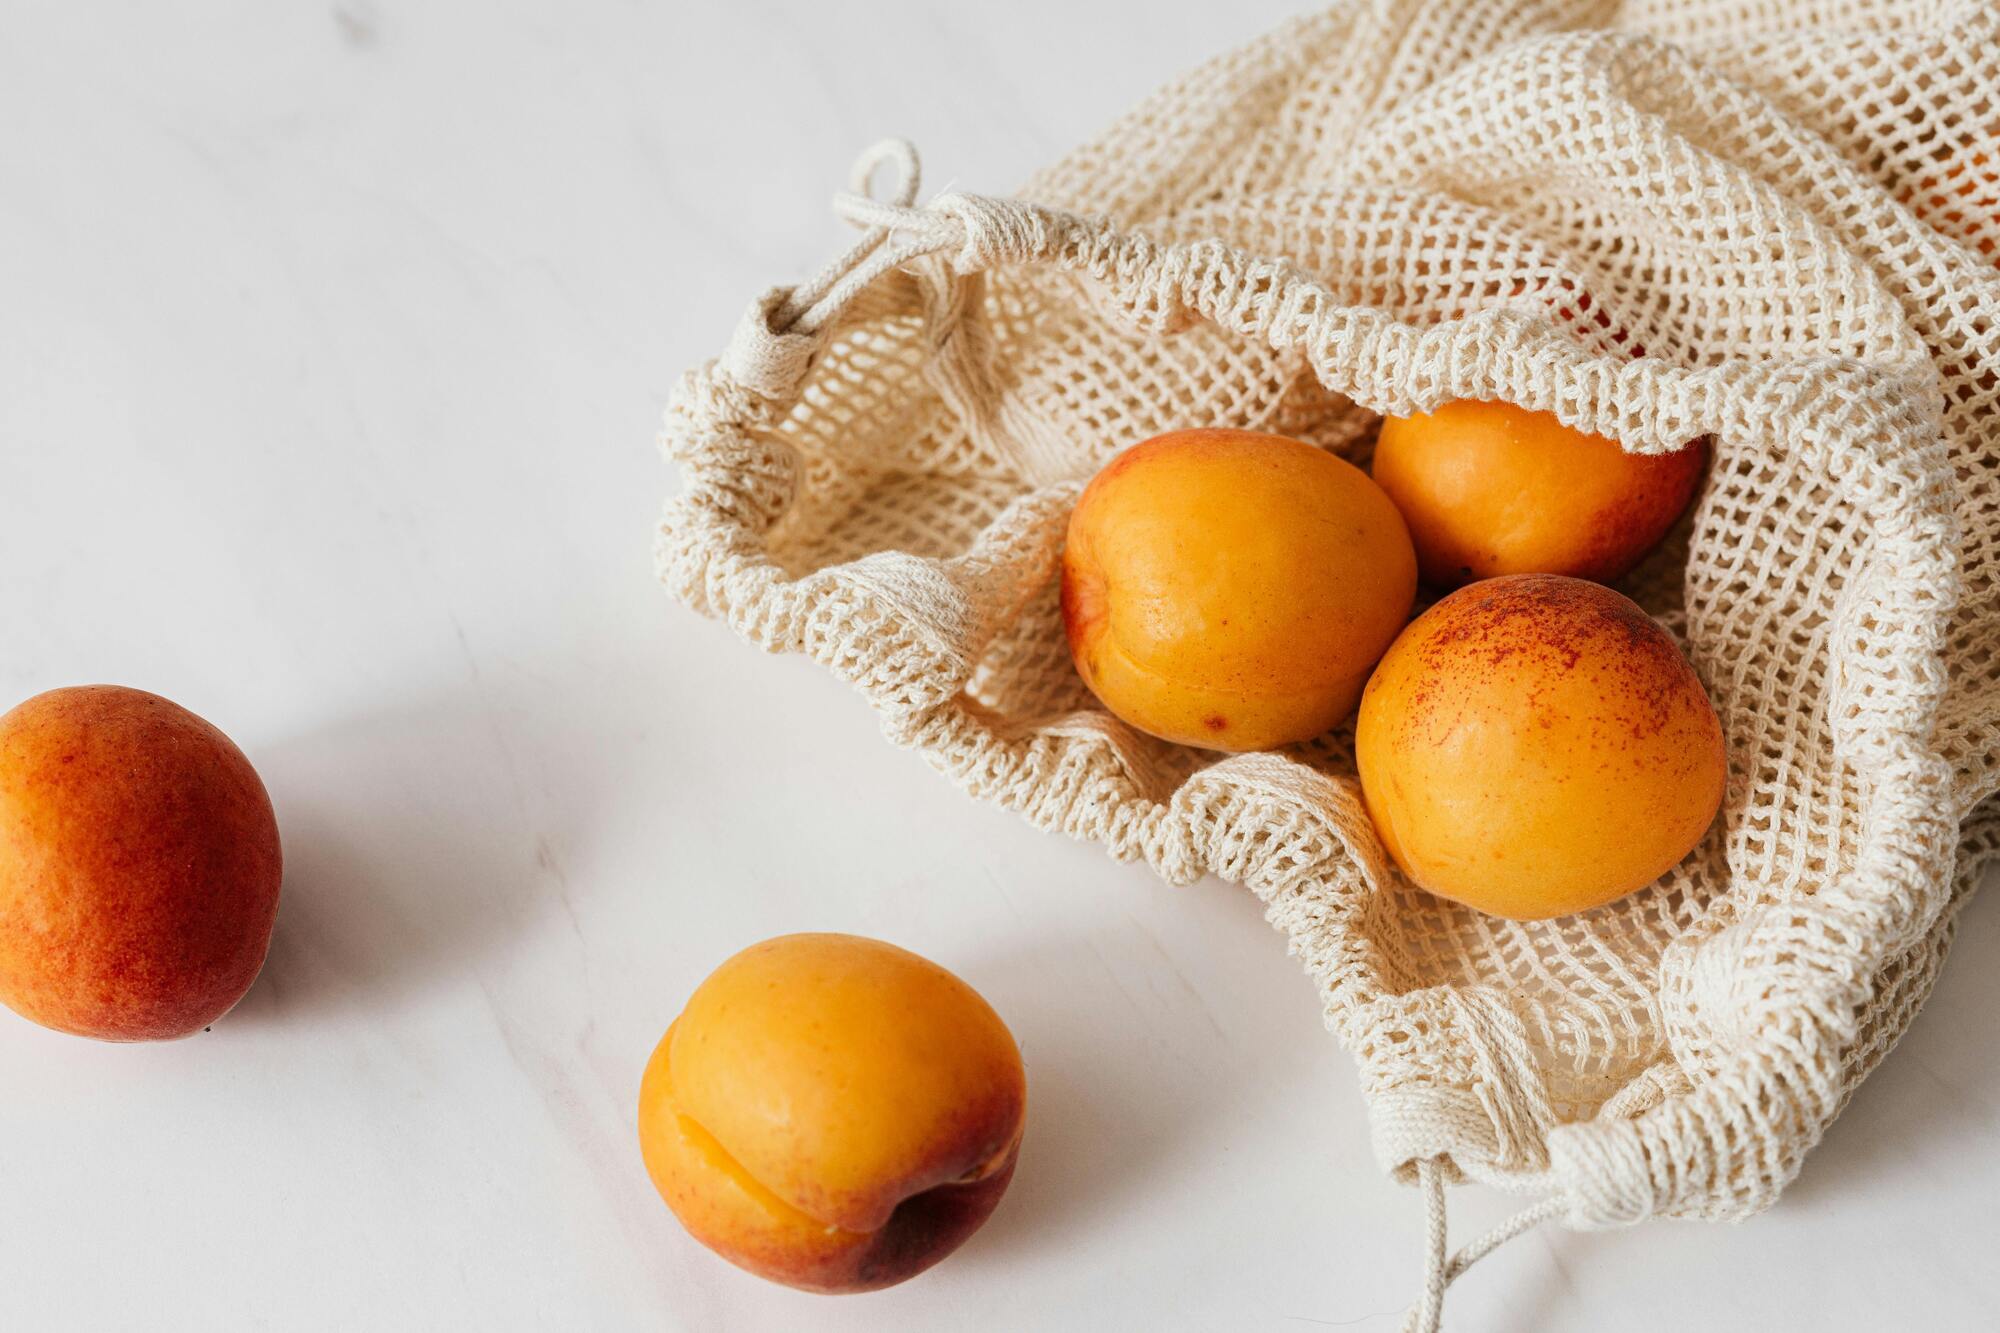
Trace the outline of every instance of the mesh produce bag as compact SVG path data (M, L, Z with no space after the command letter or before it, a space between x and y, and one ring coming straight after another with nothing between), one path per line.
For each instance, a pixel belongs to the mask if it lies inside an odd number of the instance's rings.
M1359 1064L1381 1164L1431 1198L1430 1272L1416 1322L1434 1326L1442 1285L1498 1236L1444 1259L1443 1186L1464 1177L1543 1198L1519 1220L1604 1228L1656 1216L1735 1218L1767 1206L1929 993L1978 870L2000 850L2000 525L2000 9L1914 0L1384 0L1304 18L1175 82L1009 199L952 192L918 207L915 154L896 142L870 152L837 206L865 235L817 280L758 300L720 359L684 378L668 410L664 443L685 474L659 534L659 572L673 595L768 650L808 653L863 692L889 733L974 793L1184 882L1210 872L1251 888L1318 984L1329 1025ZM1508 400L1649 453L1708 436L1713 467L1683 530L1622 585L1681 641L1717 705L1731 769L1722 815L1697 851L1650 889L1586 914L1542 923L1502 921L1411 888L1385 856L1358 798L1350 726L1278 753L1224 757L1140 735L1095 704L1070 665L1054 579L1066 517L1083 481L1121 448L1165 429L1218 424L1294 435L1365 463L1378 419L1460 398ZM885 166L901 174L893 198L866 193Z

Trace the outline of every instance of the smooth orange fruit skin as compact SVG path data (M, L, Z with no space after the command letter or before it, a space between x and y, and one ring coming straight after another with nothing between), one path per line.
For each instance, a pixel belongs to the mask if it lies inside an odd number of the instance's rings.
M1449 402L1430 414L1384 418L1371 471L1407 520L1425 582L1447 589L1478 579L1518 573L1553 573L1609 582L1621 576L1661 541L1698 490L1708 455L1705 442L1694 441L1669 455L1628 454L1615 440L1570 429L1551 413L1531 411L1503 402L1468 401Z
M1356 753L1366 805L1387 851L1413 884L1498 917L1529 920L1560 916L1602 905L1650 884L1697 845L1719 810L1726 781L1726 754L1719 720L1695 673L1669 636L1628 599L1595 583L1560 576L1516 575L1477 583L1443 598L1400 635L1367 685L1357 722Z
M945 969L891 944L842 934L797 934L763 941L728 960L700 985L652 1055L640 1091L639 1134L644 1161L659 1193L692 1235L725 1258L765 1278L811 1292L871 1291L905 1280L947 1256L981 1225L1004 1193L1014 1170L1024 1123L1027 1082L1018 1049L1003 1022L977 993Z
M1062 564L1061 605L1072 658L1086 683L1107 708L1133 726L1169 741L1236 753L1311 739L1350 715L1370 670L1407 619L1414 599L1417 563L1404 522L1389 499L1361 470L1327 452L1291 438L1239 430L1197 429L1161 435L1128 449L1092 479L1071 516Z
M266 957L278 904L283 864L278 830L267 792L247 759L224 734L197 716L158 696L119 686L55 689L24 702L0 719L0 1001L26 1018L59 1031L111 1041L170 1039L197 1032L229 1010L248 991Z

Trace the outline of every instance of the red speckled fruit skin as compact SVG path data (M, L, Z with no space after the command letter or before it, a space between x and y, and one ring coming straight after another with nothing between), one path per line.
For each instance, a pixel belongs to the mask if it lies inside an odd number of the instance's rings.
M1669 635L1627 598L1597 583L1562 576L1525 574L1479 581L1444 597L1405 630L1369 679L1357 719L1355 753L1363 797L1385 849L1413 884L1490 914L1515 920L1547 919L1596 908L1656 881L1704 839L1727 793L1728 757L1723 728L1695 670Z
M268 794L248 760L221 731L164 698L119 686L83 686L39 694L0 718L0 1002L33 1021L59 1031L111 1041L167 1040L199 1031L233 1006L251 986L267 953L278 905L283 854Z

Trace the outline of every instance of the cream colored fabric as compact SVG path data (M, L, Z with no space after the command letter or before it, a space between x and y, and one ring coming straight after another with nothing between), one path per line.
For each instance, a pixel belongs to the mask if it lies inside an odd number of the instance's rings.
M1470 1177L1549 1198L1569 1226L1742 1216L1768 1204L1929 993L1976 870L2000 851L2000 494L2000 11L1921 0L1390 0L1345 4L1290 25L1179 80L1008 199L955 193L914 205L914 155L894 144L862 164L902 183L884 202L846 195L841 211L874 230L819 280L760 300L719 360L684 379L663 436L685 479L659 532L659 571L674 596L768 650L807 653L862 691L888 732L968 790L1184 883L1210 872L1252 889L1318 985L1328 1024L1359 1063L1382 1165L1405 1179ZM1348 729L1282 753L1223 758L1139 736L1094 705L1067 658L1052 581L1067 512L1081 482L1122 447L1169 427L1224 424L1283 432L1365 460L1377 418L1461 397L1509 399L1649 452L1712 436L1715 464L1689 523L1628 587L1683 643L1718 705L1732 758L1725 810L1706 843L1653 889L1575 919L1515 925L1431 898L1398 882L1359 804Z

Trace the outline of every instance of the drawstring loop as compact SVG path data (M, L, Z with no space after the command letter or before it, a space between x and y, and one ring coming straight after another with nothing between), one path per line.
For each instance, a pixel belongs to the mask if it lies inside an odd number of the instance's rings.
M811 335L837 316L864 288L886 273L913 260L964 244L965 226L951 217L914 207L922 174L916 148L907 140L891 138L872 145L859 156L850 171L850 189L834 196L834 210L844 219L865 230L859 241L811 280L793 290L769 318L772 332ZM870 191L874 171L886 162L898 167L898 181L888 198L876 198ZM893 236L909 238L892 245Z
M858 242L810 281L785 293L769 311L765 331L774 337L815 335L832 322L870 284L887 273L926 256L950 251L952 267L962 275L1043 255L1075 218L1009 199L946 191L919 208L920 163L915 148L905 139L888 139L871 146L857 159L850 173L849 189L833 195L834 212L864 232ZM891 194L879 198L870 188L875 171L886 163L895 165L899 174Z
M925 257L948 252L948 268L962 277L1008 263L1028 262L1047 253L1079 219L1013 200L950 192L917 207L921 175L917 151L906 139L886 139L863 151L850 170L849 189L835 194L833 204L836 214L863 231L858 241L809 281L793 288L773 288L750 307L716 367L717 372L760 398L779 401L795 391L834 322L879 278ZM896 167L896 180L885 197L873 193L873 177L884 164ZM964 284L956 284L940 304L962 300ZM946 275L918 274L925 281Z

